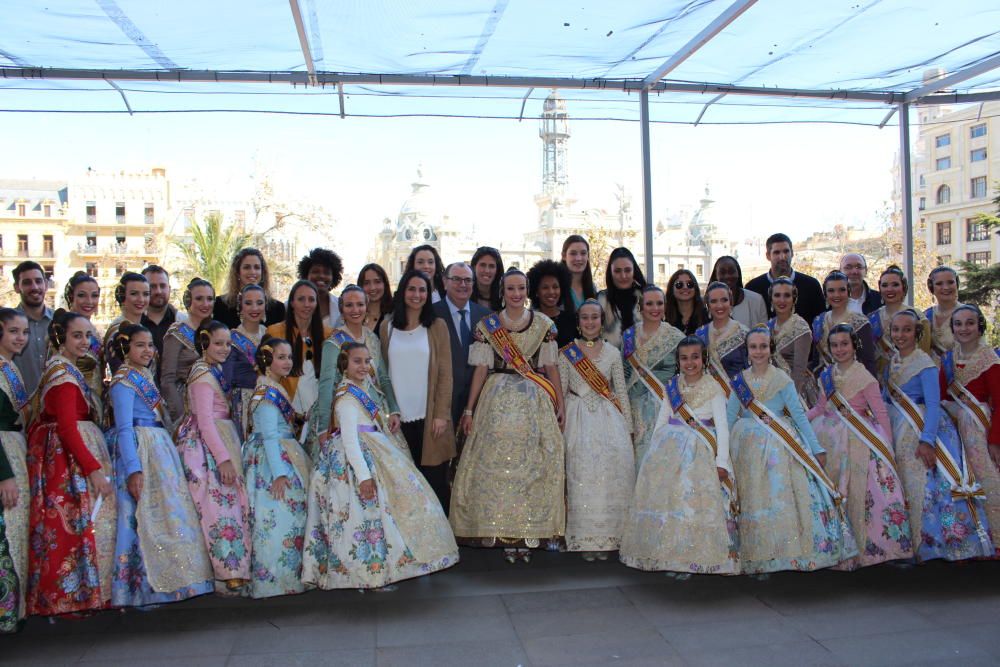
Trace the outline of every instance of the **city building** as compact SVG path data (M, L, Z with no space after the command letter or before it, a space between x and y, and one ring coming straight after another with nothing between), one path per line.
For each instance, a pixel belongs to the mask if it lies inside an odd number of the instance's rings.
M938 257L940 264L951 264L963 259L983 266L1000 259L1000 236L987 230L977 219L979 213L995 214L996 183L1000 177L1000 102L994 101L975 105L918 107L917 116L919 130L911 154L913 181L913 210L915 234L922 235L930 252ZM943 75L941 70L931 70L925 76L925 82Z
M580 234L592 240L599 240L602 248L591 247L595 258L622 244L632 249L641 267L645 263L640 219L632 215L631 200L620 186L614 194L615 207L581 206L572 189L569 157L570 121L565 102L555 91L544 102L539 134L542 144L542 174L539 193L534 198L538 213L534 229L516 238L501 238L495 245L501 252L506 266L526 269L540 259L560 259L563 240L569 235ZM418 169L417 177L395 220L386 218L371 253L371 259L385 267L393 284L401 277L409 253L416 245L429 244L437 248L445 262L471 259L474 251L486 241L470 234L470 226L461 224L448 215L444 206L437 198L423 169ZM665 213L657 223L654 238L654 275L646 278L661 285L678 268L691 269L702 282L708 279L715 258L735 252L736 244L724 238L712 220L714 202L707 187L694 212ZM604 267L594 264L595 277L602 281Z

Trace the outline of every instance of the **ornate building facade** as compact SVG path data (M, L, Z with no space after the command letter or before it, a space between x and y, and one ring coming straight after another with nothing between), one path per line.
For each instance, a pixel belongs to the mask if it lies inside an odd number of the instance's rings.
M569 154L570 120L565 101L554 91L544 102L539 131L542 146L542 166L539 192L535 196L537 215L534 228L516 238L504 238L494 245L501 251L506 267L516 266L525 269L541 259L559 259L563 241L568 235L579 234L599 242L605 253L622 244L632 249L641 266L645 260L642 245L641 221L632 216L630 199L621 187L613 194L617 205L612 208L581 206L571 187ZM385 219L370 257L386 269L393 284L401 277L409 251L417 245L430 244L437 248L445 263L469 259L484 240L471 237L468 226L458 224L448 216L422 171L418 170L411 192L395 220ZM646 278L661 285L677 268L687 268L706 281L716 257L731 253L735 245L722 237L712 219L713 201L707 189L694 212L666 214L659 220L654 237L654 275ZM595 277L602 276L605 267L594 265Z

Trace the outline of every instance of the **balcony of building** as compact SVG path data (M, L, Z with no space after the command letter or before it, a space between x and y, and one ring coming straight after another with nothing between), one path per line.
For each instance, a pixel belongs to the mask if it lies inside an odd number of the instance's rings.
M95 244L89 243L77 243L75 250L79 257L88 259L106 257L135 257L140 258L157 257L161 251L161 245L155 241L147 241L143 242L121 243L119 242Z

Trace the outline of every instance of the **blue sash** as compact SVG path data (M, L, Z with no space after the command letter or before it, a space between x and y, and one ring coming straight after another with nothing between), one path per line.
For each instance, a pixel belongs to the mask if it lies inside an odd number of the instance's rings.
M89 348L90 352L96 359L100 359L103 347L101 342L93 332L88 332L88 338L90 342Z
M827 399L830 399L833 394L836 390L833 374L834 366L830 365L823 369L820 375L820 385Z
M181 322L176 325L173 332L184 342L186 342L191 349L195 349L195 330L185 322Z
M257 345L245 335L235 329L231 331L231 338L232 344L244 354L251 366L255 364L255 356L257 349Z
M924 311L924 315L926 319L930 320L933 325L933 312L934 308L933 306L928 308Z
M3 361L0 368L11 389L13 396L14 409L19 412L26 406L30 398L25 386L15 366L10 361Z
M228 382L219 366L212 364L214 365L209 365L209 371L218 383L223 394L228 395L231 389L230 383Z
M354 339L345 331L341 329L337 329L331 334L330 338L336 343L338 347L342 347L346 343L350 342L354 342Z
M941 357L941 367L945 375L947 386L951 386L955 380L955 371L954 354L953 350L949 350Z
M262 402L267 402L277 407L279 411L288 424L294 426L294 420L295 412L291 404L279 390L271 386L262 385L257 388L251 400L255 404Z
M676 375L670 379L666 387L667 394L673 411L676 414L684 401L679 388L679 375Z
M883 336L883 328L879 309L869 314L868 319L871 325L875 340L881 339Z
M767 321L766 324L768 328L771 333L772 339L774 334L777 322L777 316Z
M745 379L742 373L738 373L730 378L730 384L738 399L745 409L755 399L752 391Z
M122 383L135 391L150 410L156 415L161 401L161 395L154 383L149 381L141 372L123 365L119 369L115 374L112 380L112 385L116 383Z
M625 330L622 334L622 353L624 358L627 359L633 355L636 349L636 330L634 325Z
M346 393L348 393L358 400L368 413L372 421L377 421L379 413L379 407L362 389L353 384L349 383L345 387L338 390L337 395L338 398Z
M695 335L701 339L707 348L710 344L709 337L709 329L710 323L700 326L695 332Z
M817 344L821 341L824 324L828 313L821 313L812 321L812 332L813 342Z

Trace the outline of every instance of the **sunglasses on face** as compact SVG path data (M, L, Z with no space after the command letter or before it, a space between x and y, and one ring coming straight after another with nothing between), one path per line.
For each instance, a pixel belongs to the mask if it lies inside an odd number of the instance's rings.
M693 281L687 281L679 280L674 283L674 287L677 289L693 289L697 284Z

